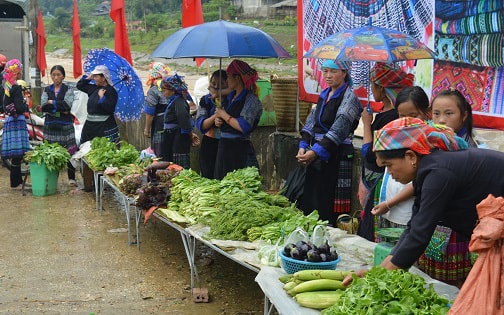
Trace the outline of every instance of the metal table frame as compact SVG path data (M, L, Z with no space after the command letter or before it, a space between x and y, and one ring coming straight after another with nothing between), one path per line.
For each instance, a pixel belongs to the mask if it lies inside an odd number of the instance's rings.
M105 184L112 188L119 197L120 201L123 206L126 217L128 229L128 244L131 245L136 243L139 251L140 247L139 224L140 214L136 206L136 199L128 196L121 192L119 188L115 186L112 180L111 180L105 175L99 177L100 181L99 198L99 210L103 212L103 202L104 188ZM131 229L131 207L135 208L135 225L136 233L134 242L132 242Z
M154 212L152 215L176 230L180 233L189 264L191 276L191 294L194 287L194 279L200 286L200 281L197 267L194 261L196 249L196 241L200 241L201 243L233 261L259 274L260 268L249 264L234 257L222 249L194 233L189 229L183 227ZM267 315L271 314L274 306L269 300L269 299L265 294L263 313Z
M99 203L100 183L100 178L104 175L103 171L95 171L92 169L84 158L80 158L80 163L81 171L82 173L84 168L85 163L87 167L93 171L94 190L95 192L95 206L96 210L99 210ZM82 174L84 177L83 173Z

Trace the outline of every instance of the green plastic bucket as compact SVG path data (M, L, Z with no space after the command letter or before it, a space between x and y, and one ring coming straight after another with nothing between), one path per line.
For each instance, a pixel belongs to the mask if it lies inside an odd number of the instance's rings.
M30 174L32 186L32 196L46 196L54 194L57 192L57 187L59 172L57 171L49 171L44 163L40 165L37 163L30 163Z

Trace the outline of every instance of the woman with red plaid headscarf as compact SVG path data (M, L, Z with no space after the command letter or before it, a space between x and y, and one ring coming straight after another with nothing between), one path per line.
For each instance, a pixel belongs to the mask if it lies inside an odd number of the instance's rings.
M470 148L462 138L457 137L451 129L440 125L434 125L415 118L399 118L374 133L374 150L381 164L386 166L391 177L402 183L413 181L415 196L411 219L404 232L388 257L380 265L388 269L409 269L426 249L432 237L437 225L447 226L456 232L461 241L469 240L478 219L476 206L490 194L504 197L504 153L486 149ZM458 265L453 268L466 268ZM352 280L346 279L345 284Z
M357 234L371 241L375 241L375 236L373 231L374 223L374 217L371 213L371 210L378 201L378 196L374 193L380 191L375 187L380 187L382 178L384 173L384 167L379 167L376 163L376 159L374 154L370 149L373 138L372 133L391 121L398 118L398 114L394 106L397 95L403 88L413 86L414 75L406 73L401 69L388 64L377 62L374 66L370 74L371 88L375 101L384 103L382 109L373 119L372 113L364 111L362 115L363 129L363 143L361 151L363 159L362 175L360 184L359 195L363 209L362 216L362 220Z
M256 128L262 113L262 104L258 97L259 90L256 84L259 77L257 71L245 62L240 60L233 60L227 68L227 77L228 89L232 91L227 97L222 99L222 106L215 111L215 126L220 128L220 138L217 153L214 178L218 179L222 179L227 173L237 169L245 168L248 164L249 153L251 149L250 133Z

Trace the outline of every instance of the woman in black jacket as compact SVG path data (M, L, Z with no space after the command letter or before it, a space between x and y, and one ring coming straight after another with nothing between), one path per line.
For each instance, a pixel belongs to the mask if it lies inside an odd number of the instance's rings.
M87 110L87 117L82 130L81 139L81 143L91 140L96 137L107 137L111 142L119 142L119 130L115 120L114 113L118 99L118 95L116 90L113 86L109 70L105 65L97 65L89 76L84 76L77 82L77 88L88 95Z

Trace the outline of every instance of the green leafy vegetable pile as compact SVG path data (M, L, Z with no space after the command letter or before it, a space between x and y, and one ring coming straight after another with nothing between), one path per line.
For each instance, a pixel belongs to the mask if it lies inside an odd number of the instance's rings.
M436 315L447 314L449 309L448 305L449 301L437 294L431 285L427 286L423 278L403 270L396 270L390 271L376 265L368 271L364 277L360 278L354 275L353 282L344 292L336 304L322 311L322 315L349 315L353 314L364 315L412 314L419 315Z
M110 166L120 167L129 164L138 164L140 161L140 152L132 145L123 141L120 142L120 147L118 150L115 143L111 142L108 138L102 137L96 137L91 142L91 149L85 156L86 161L93 170L104 170Z
M316 211L309 216L304 216L302 212L298 209L284 196L277 194L268 194L262 190L262 180L256 167L250 167L229 172L221 181L203 178L190 169L181 171L179 175L172 179L171 195L168 205L169 209L178 212L188 219L189 223L201 223L210 226L210 236L214 238L232 240L243 240L254 241L260 239L269 240L273 242L288 235L298 227L302 227L306 230L312 230L316 224L326 225L328 221L320 221Z
M60 144L56 143L49 144L46 140L43 143L35 147L34 150L26 152L24 157L27 162L40 164L44 163L48 170L53 171L60 171L66 168L69 161L71 157L66 148L62 147Z

